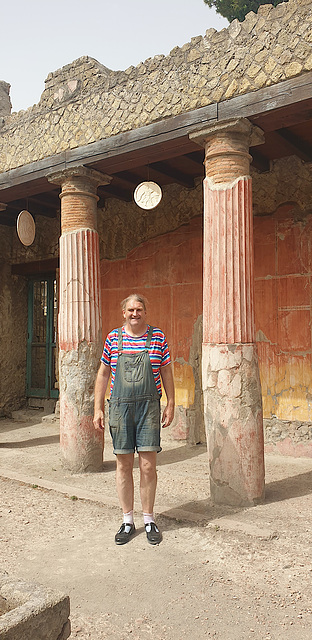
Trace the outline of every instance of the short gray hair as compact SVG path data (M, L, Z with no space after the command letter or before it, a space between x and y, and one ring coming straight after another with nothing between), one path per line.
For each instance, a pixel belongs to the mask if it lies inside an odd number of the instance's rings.
M143 295L135 293L131 294L123 300L122 300L121 304L121 308L123 312L126 308L127 304L131 299L135 299L138 302L142 304L145 311L146 311L147 304L147 300L146 299Z

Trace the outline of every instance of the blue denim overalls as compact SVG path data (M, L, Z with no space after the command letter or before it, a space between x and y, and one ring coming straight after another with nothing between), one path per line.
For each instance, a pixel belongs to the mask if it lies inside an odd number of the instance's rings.
M115 378L111 396L109 402L109 425L114 447L114 454L131 453L136 451L161 451L160 442L160 396L156 385L148 350L150 346L153 330L150 325L144 350L131 354L122 350L122 329L118 328L118 355Z

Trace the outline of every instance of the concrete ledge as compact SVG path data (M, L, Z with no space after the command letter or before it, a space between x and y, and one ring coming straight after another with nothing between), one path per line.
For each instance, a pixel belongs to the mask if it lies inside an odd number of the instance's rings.
M208 523L207 527L216 531L219 531L240 533L265 540L269 540L280 537L277 532L266 527L260 526L256 523L251 523L241 520L233 518L221 517L222 518L215 519Z
M38 585L20 580L13 580L6 576L0 576L0 640L65 640L70 636L71 632L69 617L70 609L69 597Z

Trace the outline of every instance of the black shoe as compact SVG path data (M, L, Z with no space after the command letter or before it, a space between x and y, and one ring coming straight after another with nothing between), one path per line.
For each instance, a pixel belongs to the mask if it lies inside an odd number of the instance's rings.
M154 522L145 525L145 528L148 542L153 545L159 544L160 543L162 539L162 535L158 528Z
M132 524L123 523L118 531L115 536L115 543L118 545L122 545L127 543L135 532L135 526L136 525Z

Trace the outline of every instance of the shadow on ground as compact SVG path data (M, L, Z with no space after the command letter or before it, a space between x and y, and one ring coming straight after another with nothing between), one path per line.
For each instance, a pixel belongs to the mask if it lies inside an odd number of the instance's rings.
M0 443L0 448L12 448L19 449L33 447L58 443L60 439L58 435L54 435L50 436L45 436L41 438L35 438L14 442L8 442Z
M312 471L310 471L305 473L293 476L269 483L266 486L266 497L265 502L268 503L278 502L289 499L307 495L312 493Z

